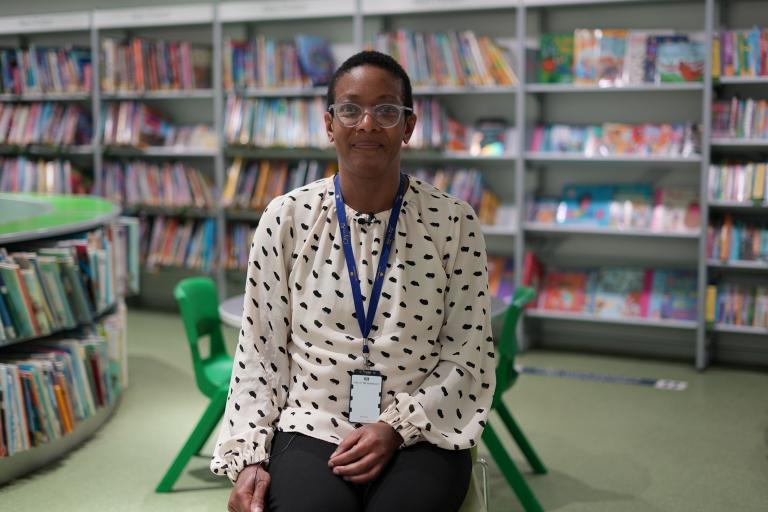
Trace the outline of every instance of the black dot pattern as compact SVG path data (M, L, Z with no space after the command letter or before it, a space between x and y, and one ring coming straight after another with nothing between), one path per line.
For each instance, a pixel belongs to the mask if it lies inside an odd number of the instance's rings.
M244 313L225 414L211 465L212 471L235 480L244 466L266 459L274 430L297 432L337 444L357 427L348 421L350 372L362 368L362 344L340 237L332 179L323 179L274 199L264 211L253 239L245 288ZM371 361L384 377L380 420L391 424L404 438L404 447L422 440L447 449L467 449L478 442L489 411L495 386L495 364L491 332L485 244L477 218L470 205L410 176L379 304L368 341ZM364 215L346 206L350 232L366 312L390 211Z

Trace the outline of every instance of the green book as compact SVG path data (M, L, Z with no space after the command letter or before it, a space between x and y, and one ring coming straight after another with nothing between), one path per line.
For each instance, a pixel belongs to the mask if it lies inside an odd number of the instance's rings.
M49 290L52 307L60 325L67 330L76 327L77 323L71 311L61 278L59 265L54 257L46 256L41 256L37 259L41 275L46 284L46 288Z
M539 63L539 81L542 83L573 83L573 75L574 36L572 32L569 34L540 34Z
M0 262L0 273L8 291L8 295L11 301L14 317L18 322L18 331L19 337L30 337L35 335L31 317L25 301L19 280L19 266L13 263L5 262Z

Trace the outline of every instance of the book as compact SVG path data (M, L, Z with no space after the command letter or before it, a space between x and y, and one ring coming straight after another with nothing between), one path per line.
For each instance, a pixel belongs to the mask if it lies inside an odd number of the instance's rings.
M658 46L656 75L660 82L683 82L702 81L704 69L704 46L700 43L692 41L684 42L664 42Z
M609 213L610 226L622 229L650 229L651 225L654 196L653 186L647 184L639 184L635 185L615 185Z
M329 41L327 39L316 36L305 34L297 34L295 37L296 49L299 63L303 72L310 78L313 86L322 86L328 84L335 69L335 65Z
M613 318L626 318L645 317L648 311L647 307L648 297L651 288L652 272L643 269L631 268L602 268L597 272L594 312L598 317Z
M613 187L606 185L565 185L563 191L563 197L559 207L565 212L561 215L558 211L557 221L562 224L579 225L608 226L610 219L610 207L613 196Z
M674 271L656 270L653 275L653 281L648 313L650 318L657 319L692 320L697 319L698 295L697 277L695 272L689 271Z
M506 121L502 119L481 119L476 122L472 133L469 151L470 155L495 156L503 155L506 152L507 134L508 127Z
M598 73L598 64L600 52L600 41L602 34L601 30L579 29L574 30L574 83L581 85L593 85L597 83Z
M625 61L627 34L626 30L610 29L612 30L602 30L599 39L599 57L597 63L597 71L596 75L597 83L601 87L621 85L623 82Z
M592 292L595 277L594 272L587 270L563 269L549 269L544 276L538 300L538 307L542 309L579 313L592 311Z
M692 190L667 188L661 188L656 191L656 195L651 226L653 230L665 232L694 232L698 230L700 225L700 210L697 192Z
M544 33L539 36L539 71L538 80L542 83L572 83L574 78L573 73L574 45L574 36L572 33L566 34L554 34Z

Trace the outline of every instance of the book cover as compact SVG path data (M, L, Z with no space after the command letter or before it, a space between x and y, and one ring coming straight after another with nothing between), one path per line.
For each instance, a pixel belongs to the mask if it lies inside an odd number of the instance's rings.
M599 45L599 56L597 68L597 84L603 87L621 85L623 82L627 37L627 30L620 30L613 29L609 30L602 30Z
M657 61L659 48L662 44L669 43L684 43L688 41L688 35L669 35L656 34L647 36L646 48L645 71L644 81L650 83L660 83L660 78L657 73Z
M540 54L539 63L539 82L544 83L572 83L574 78L573 73L574 49L574 36L572 33L568 34L549 34L545 33L540 35L539 43L540 45L539 50Z
M594 85L597 80L601 30L579 29L574 30L574 83L584 85Z
M296 34L295 41L300 65L305 74L310 78L314 86L327 85L335 69L334 61L329 41L323 38L311 35L303 34Z
M685 42L664 42L658 46L656 75L660 82L690 82L703 80L704 62L704 48L702 44L692 41Z
M507 125L506 121L502 119L481 119L476 122L471 139L470 146L470 154L474 155L491 156L497 156L505 154Z
M652 185L648 184L638 184L634 185L616 185L610 208L610 226L621 229L649 229L651 224L654 194Z
M649 312L649 317L655 319L695 320L697 316L698 297L697 288L697 277L695 272L674 270L656 270L654 273ZM713 314L710 305L708 305L709 314Z
M700 225L700 210L697 192L693 190L666 188L661 188L656 191L652 222L652 229L664 232L694 232L698 230Z
M646 297L650 288L650 271L634 268L603 268L598 271L595 298L594 313L598 316L608 318L634 318L647 316Z
M609 226L610 212L610 205L613 198L614 188L609 185L566 185L563 190L563 198L560 207L564 209L564 213L558 212L557 221L563 224L578 225Z
M552 269L545 274L539 298L538 307L544 309L579 313L579 312L591 312L591 303L593 280L592 272L585 270L562 270Z

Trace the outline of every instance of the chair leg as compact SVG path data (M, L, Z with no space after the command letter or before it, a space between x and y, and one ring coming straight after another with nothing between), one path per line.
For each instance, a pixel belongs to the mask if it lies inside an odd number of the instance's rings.
M211 433L218 423L224 411L226 403L227 389L223 389L214 396L192 432L157 487L156 492L161 493L170 491L192 456L198 453L207 440Z
M490 424L486 424L482 437L491 454L523 506L525 512L543 512L544 510L523 477L497 436Z
M524 455L536 474L546 474L547 470L519 426L503 403L499 403L495 409L503 422L518 445L521 451Z

